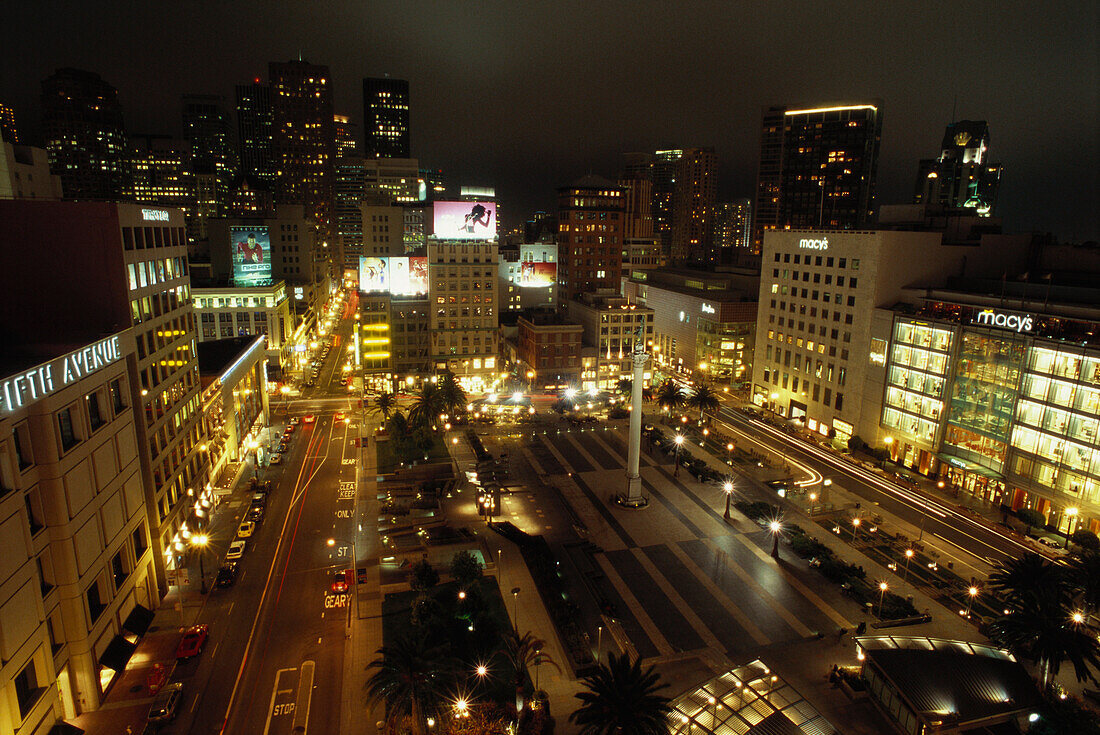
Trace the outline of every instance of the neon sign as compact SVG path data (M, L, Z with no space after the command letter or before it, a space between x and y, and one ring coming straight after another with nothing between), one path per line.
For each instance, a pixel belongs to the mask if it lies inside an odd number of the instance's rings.
M998 312L992 309L987 309L982 311L973 319L972 323L989 326L1011 329L1019 333L1032 331L1033 326L1033 317L1028 314L1021 315Z
M6 379L0 382L0 413L10 413L32 401L41 399L121 359L122 355L119 337L115 335Z
M141 211L143 220L146 221L150 221L169 222L169 214L166 210L150 209L143 208Z
M828 238L825 237L820 239L812 239L804 238L799 241L799 248L815 250L828 250Z

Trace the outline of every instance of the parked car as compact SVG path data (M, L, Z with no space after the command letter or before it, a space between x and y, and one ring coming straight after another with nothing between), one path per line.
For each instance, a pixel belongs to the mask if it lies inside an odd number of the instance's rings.
M204 624L190 626L185 632L177 647L176 656L177 659L187 659L198 655L202 650L208 638L208 626Z
M282 440L277 448L278 454L285 454L289 449L289 445L287 440Z
M226 560L237 560L243 557L246 546L246 541L238 539L232 542L226 555Z
M239 525L237 533L238 538L248 538L252 536L255 530L255 523L251 521L246 520Z
M316 418L314 415L310 414L303 417L302 421L306 424L311 424L315 422Z
M228 562L220 567L217 573L214 583L216 587L223 588L232 586L236 580L238 569L238 562Z
M282 457L280 453L275 453L270 456L269 460L269 464L273 465L277 465L282 463Z
M149 713L148 720L153 723L163 723L173 720L177 715L182 699L183 684L178 682L166 684L156 695Z
M288 425L292 427L297 425L299 422L301 420L297 417L291 417L289 420Z
M1063 547L1058 542L1046 537L1039 537L1037 540L1039 543L1053 549L1060 549Z
M254 505L249 509L248 516L248 520L258 523L263 520L264 512L264 507L261 505Z
M253 494L250 505L253 506L264 506L266 503L267 493L260 491Z

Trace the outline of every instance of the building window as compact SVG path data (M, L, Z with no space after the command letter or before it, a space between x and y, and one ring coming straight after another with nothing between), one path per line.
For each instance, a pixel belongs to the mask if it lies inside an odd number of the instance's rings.
M120 549L113 557L111 561L111 568L116 592L125 581L129 574L129 570L126 567L125 561L123 557L124 549Z
M24 470L30 467L33 463L33 456L30 452L30 444L27 426L25 423L14 428L12 433L13 445L16 454L18 465L20 470Z
M91 427L93 431L98 429L106 423L101 414L99 396L98 392L93 392L85 397Z
M33 659L15 678L14 682L21 720L26 718L45 690L44 686L40 688Z
M91 623L93 626L98 619L107 607L101 588L101 579L96 579L86 592L86 596Z
M57 420L62 449L66 451L70 449L79 443L79 439L75 431L72 420L72 408L65 408L57 412Z

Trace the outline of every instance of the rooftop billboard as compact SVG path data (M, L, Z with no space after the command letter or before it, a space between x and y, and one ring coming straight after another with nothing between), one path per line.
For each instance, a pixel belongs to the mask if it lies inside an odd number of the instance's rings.
M495 202L489 201L456 202L452 201L436 201L434 205L434 234L437 239L452 240L473 240L484 241L495 240L497 235L496 208Z
M264 285L272 279L271 252L270 240L267 226L233 226L229 227L231 243L234 284L238 286Z

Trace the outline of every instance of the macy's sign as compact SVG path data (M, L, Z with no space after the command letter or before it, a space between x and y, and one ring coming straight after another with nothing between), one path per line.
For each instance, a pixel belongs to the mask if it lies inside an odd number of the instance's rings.
M973 319L973 323L1015 330L1018 333L1031 331L1033 327L1033 317L1029 315L1006 314L990 309L981 312Z
M828 250L828 239L826 237L819 239L810 239L804 238L799 241L799 248L815 250Z

